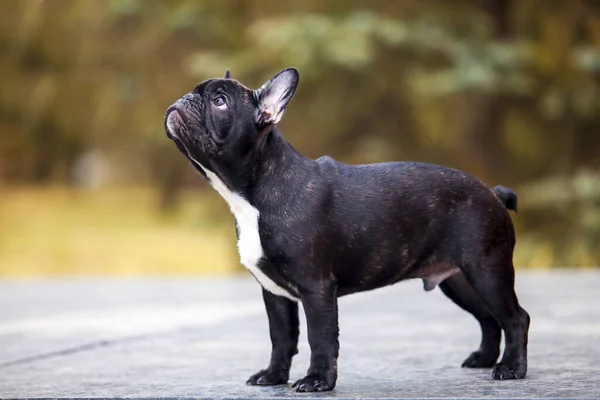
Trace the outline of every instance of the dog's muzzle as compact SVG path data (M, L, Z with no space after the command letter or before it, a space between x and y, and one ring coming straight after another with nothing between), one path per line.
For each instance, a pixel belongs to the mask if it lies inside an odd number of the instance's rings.
M187 127L188 120L185 111L190 108L190 105L197 101L198 94L189 93L177 101L166 110L165 117L165 125L168 137L170 138L179 138L178 133L181 129Z
M178 130L185 124L185 122L181 113L176 107L172 106L167 112L166 121L166 127L167 135L171 137L178 137L177 134Z

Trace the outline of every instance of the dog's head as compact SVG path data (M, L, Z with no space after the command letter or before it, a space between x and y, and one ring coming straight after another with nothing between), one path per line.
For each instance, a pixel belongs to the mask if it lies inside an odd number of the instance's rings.
M237 81L230 78L228 70L223 79L211 79L201 83L191 92L184 96L167 109L165 116L165 129L168 137L174 141L179 149L206 178L206 170L215 172L241 167L244 162L249 159L266 132L280 122L286 108L293 96L299 80L298 71L292 67L280 72L256 90L249 89Z

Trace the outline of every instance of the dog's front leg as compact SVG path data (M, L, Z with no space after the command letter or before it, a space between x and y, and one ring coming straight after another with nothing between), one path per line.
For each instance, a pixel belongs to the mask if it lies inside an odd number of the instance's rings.
M323 283L319 282L308 292L300 294L305 311L307 322L308 339L311 350L311 357L310 366L307 372L307 376L295 382L293 386L300 392L324 391L331 390L335 387L337 376L337 360L339 352L339 343L338 339L339 333L337 302L337 287L332 283Z
M277 296L263 289L263 297L268 317L270 334L272 345L271 359L268 367L251 376L248 380L246 384L255 385L274 385L287 383L288 379L293 355L297 354L297 348L299 332L298 305L297 303L284 297Z

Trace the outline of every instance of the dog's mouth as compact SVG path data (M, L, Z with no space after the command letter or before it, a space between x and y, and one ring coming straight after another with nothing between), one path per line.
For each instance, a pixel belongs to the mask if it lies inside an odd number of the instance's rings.
M167 109L165 116L165 130L168 137L170 139L175 143L177 147L188 159L196 170L203 176L208 179L204 168L197 159L193 157L188 147L181 136L180 132L183 132L183 136L185 137L185 129L186 131L188 122L184 114L175 104Z

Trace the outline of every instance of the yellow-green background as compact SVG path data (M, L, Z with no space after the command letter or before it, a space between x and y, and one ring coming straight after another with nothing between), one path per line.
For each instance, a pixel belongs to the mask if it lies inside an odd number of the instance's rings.
M516 189L520 199L520 213L513 217L518 230L517 267L595 267L600 265L600 2L592 0L400 0L396 1L306 0L279 1L111 0L1 0L0 5L0 276L43 276L69 274L173 274L226 273L238 270L233 220L222 200L194 173L163 133L163 110L201 80L222 75L228 67L235 78L254 88L282 68L295 65L301 72L300 86L280 128L299 151L312 158L327 154L348 163L408 160L433 162L463 169L491 185L502 184Z

